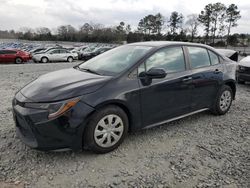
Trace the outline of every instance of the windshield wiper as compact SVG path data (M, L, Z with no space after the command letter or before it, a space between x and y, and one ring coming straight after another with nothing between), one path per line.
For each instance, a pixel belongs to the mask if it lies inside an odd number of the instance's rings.
M101 74L93 70L86 68L80 68L79 66L75 68L77 68L77 69L88 72L99 75L101 75Z

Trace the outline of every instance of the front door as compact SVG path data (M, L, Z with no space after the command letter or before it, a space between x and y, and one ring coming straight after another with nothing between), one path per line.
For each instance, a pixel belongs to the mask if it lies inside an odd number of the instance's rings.
M60 50L54 50L50 52L49 55L49 60L52 61L56 61L60 60Z
M192 84L192 80L190 80L191 75L191 71L186 68L185 58L183 49L180 45L176 47L169 47L161 49L156 52L146 60L144 64L139 67L139 73L141 101L141 107L143 126L150 126L164 121L190 112L190 107ZM153 79L149 81L145 82L145 73L152 68L163 68L167 74L165 78L157 79Z

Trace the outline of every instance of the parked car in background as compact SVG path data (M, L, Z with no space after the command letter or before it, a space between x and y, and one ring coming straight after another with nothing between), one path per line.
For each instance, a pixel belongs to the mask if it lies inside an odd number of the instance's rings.
M38 53L42 51L46 50L46 48L38 48L31 50L30 53L33 54Z
M229 49L216 49L219 53L223 55L236 62L238 62L239 53L237 51Z
M14 63L18 64L29 61L30 59L31 61L31 57L30 53L19 50L0 50L0 63Z
M16 125L17 133L23 142L30 147L42 150L50 150L70 148L74 150L87 149L100 153L105 153L113 150L121 144L128 132L149 128L204 111L209 110L216 115L222 115L227 113L236 94L235 77L236 63L221 55L214 48L204 45L192 43L161 41L163 42L145 42L130 44L118 47L95 57L73 68L65 69L45 74L27 85L16 94L13 100L13 115Z
M60 48L62 49L51 49L43 53L40 53L33 55L32 60L33 58L34 62L39 62L46 63L54 61L54 62L59 61L61 61L74 62L72 61L78 59L78 54L76 53L71 53L70 51Z
M90 53L93 52L96 48L97 47L89 46L88 47L81 51L79 55L79 59L81 59L82 60L85 55Z
M86 61L87 60L88 60L94 57L107 51L113 48L111 47L102 47L100 48L96 48L92 51L91 51L88 53L82 54L81 59Z
M239 61L236 74L237 75L237 79L238 83L243 84L247 81L248 82L250 82L250 56L248 56L244 58Z
M89 47L87 46L79 46L81 47L76 47L70 50L70 52L75 53L79 54L78 55L78 59L81 59L81 54L84 53L84 50Z

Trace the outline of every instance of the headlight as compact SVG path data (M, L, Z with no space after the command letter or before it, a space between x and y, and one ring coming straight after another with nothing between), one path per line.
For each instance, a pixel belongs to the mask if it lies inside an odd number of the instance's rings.
M240 70L244 71L245 69L245 67L243 66L238 66L238 70Z
M49 119L53 119L63 114L74 106L78 103L80 99L78 98L74 98L76 99L72 99L61 102L53 103L25 103L24 106L28 108L41 109L48 110L49 113L48 118Z

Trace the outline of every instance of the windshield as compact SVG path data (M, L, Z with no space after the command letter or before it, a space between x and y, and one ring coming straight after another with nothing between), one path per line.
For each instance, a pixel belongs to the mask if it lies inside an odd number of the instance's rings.
M131 46L127 45L125 46L118 47L116 48L108 51L102 54L97 56L86 62L85 62L79 66L80 67L78 68L91 70L98 73L102 75L108 75L112 76L117 74L125 70L130 67L146 54L152 47L144 46Z

